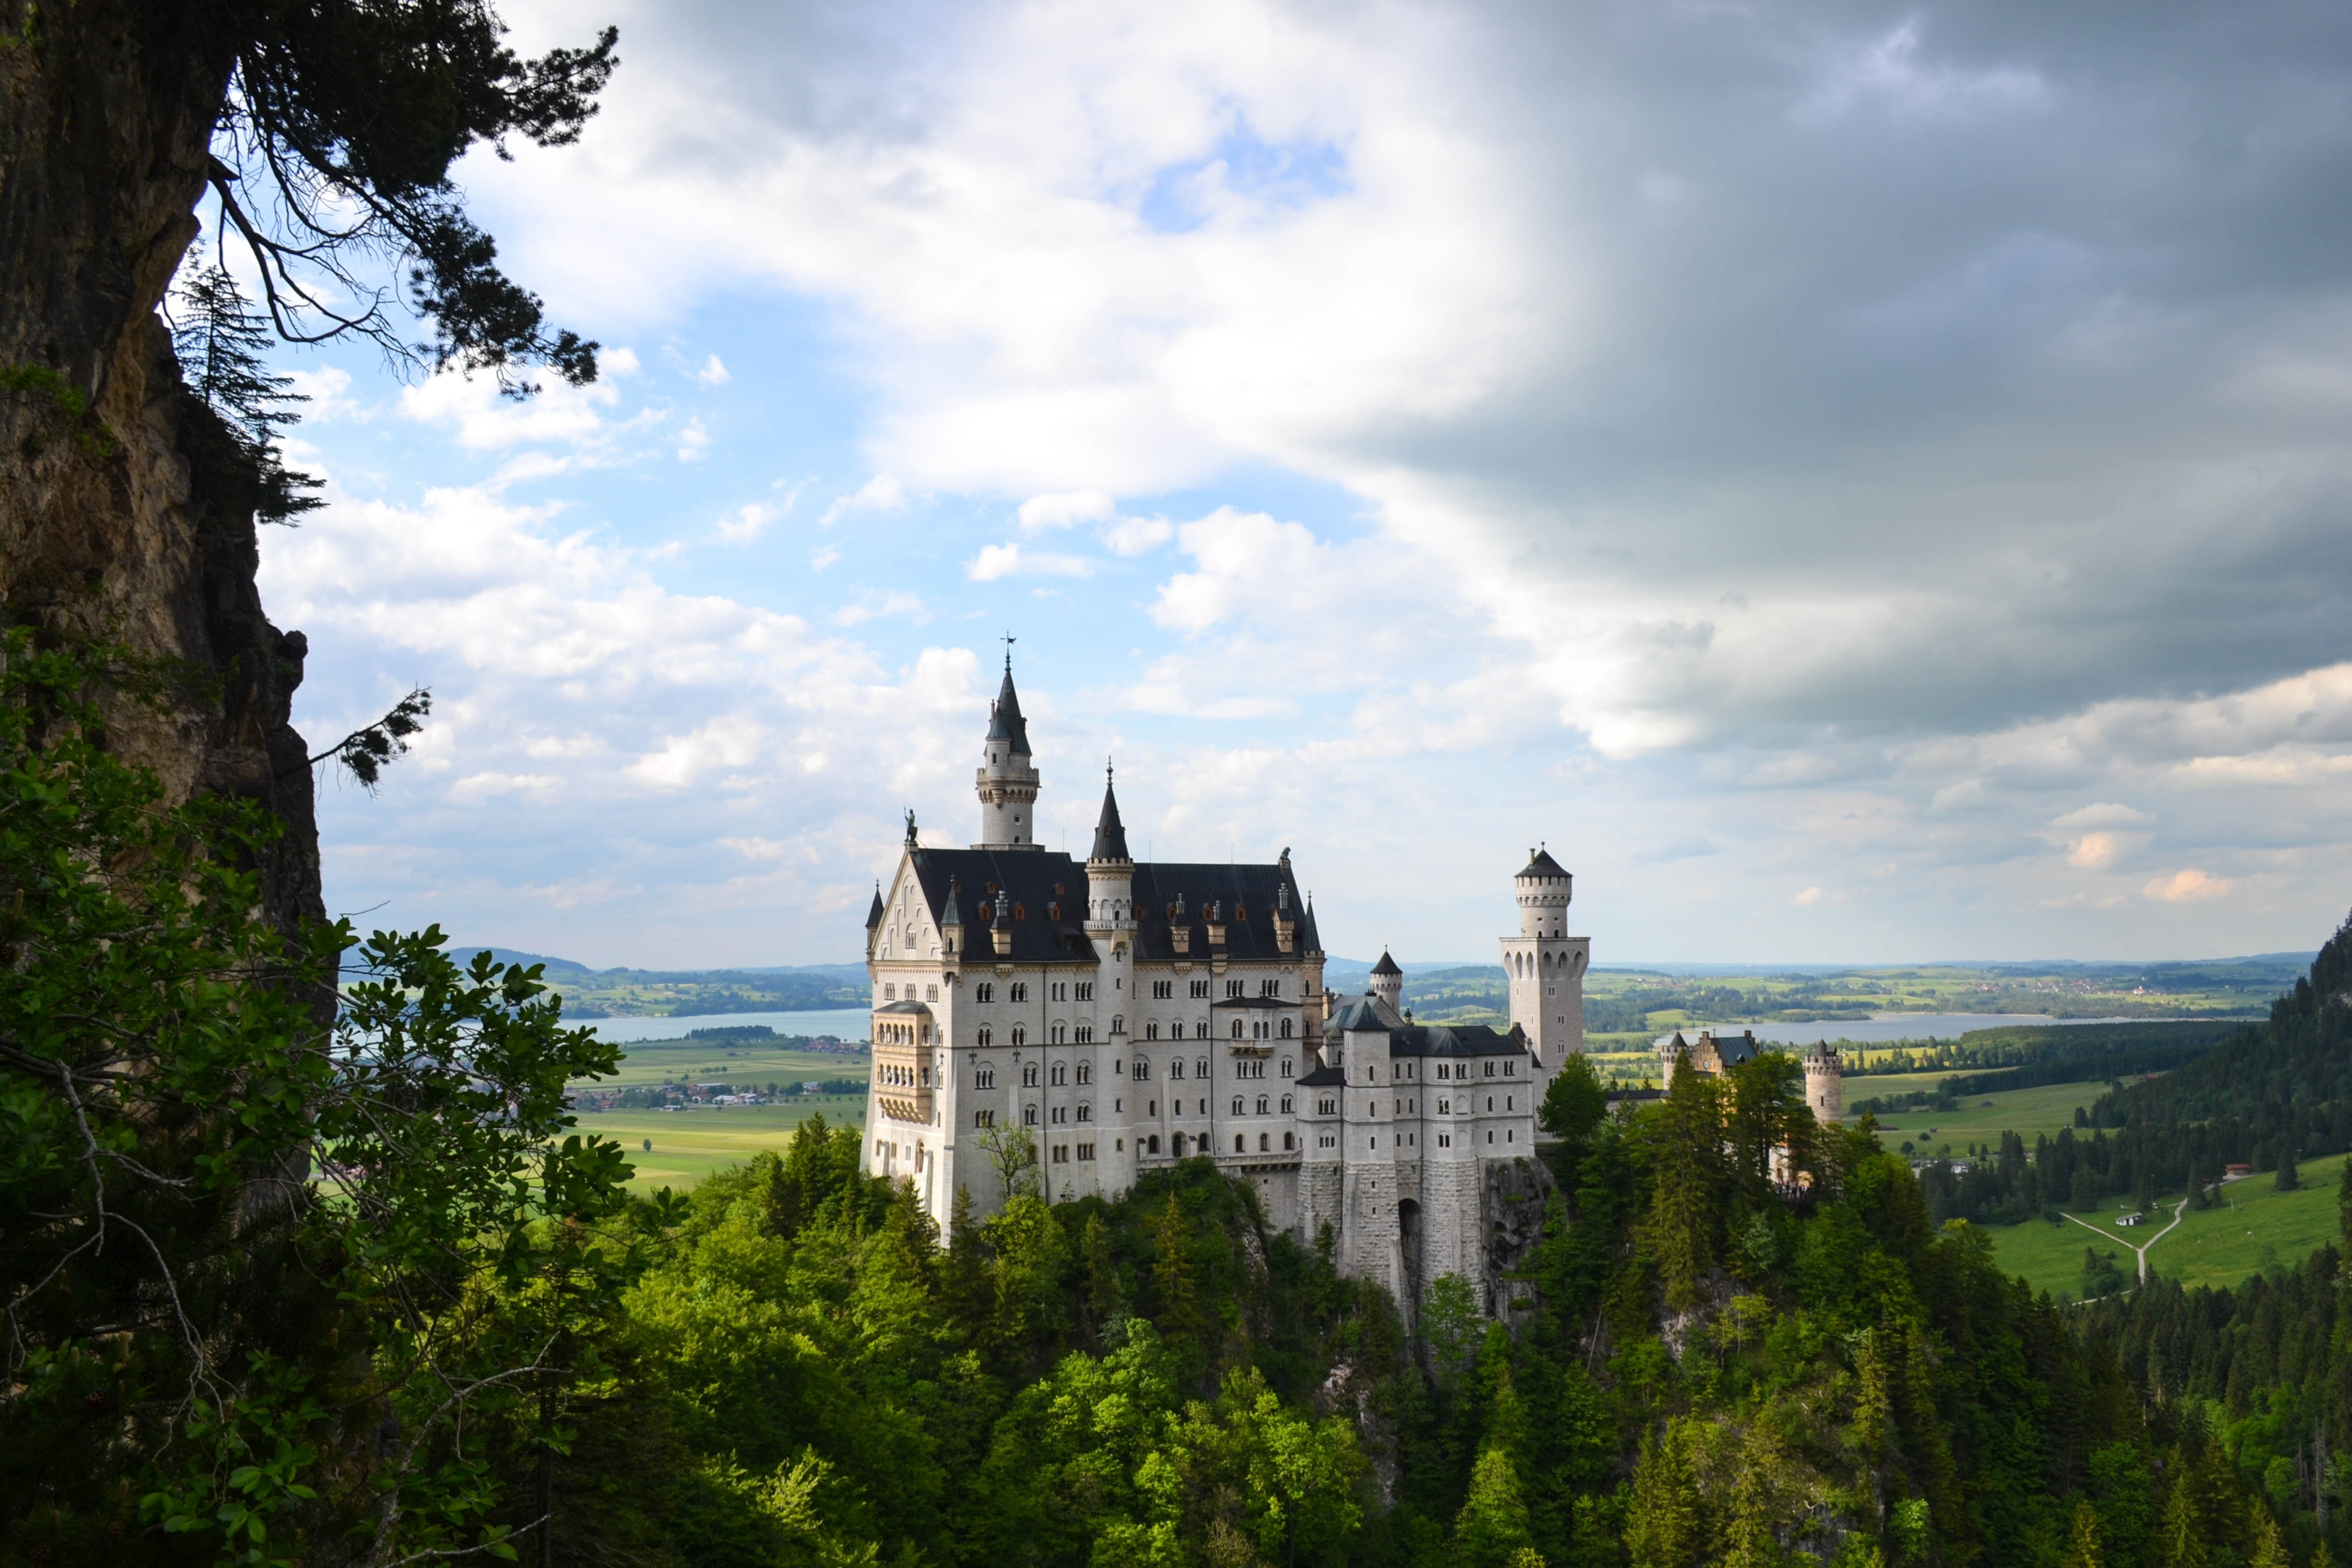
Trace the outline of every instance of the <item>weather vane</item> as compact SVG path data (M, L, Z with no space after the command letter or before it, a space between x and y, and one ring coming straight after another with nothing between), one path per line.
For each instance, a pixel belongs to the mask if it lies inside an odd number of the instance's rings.
M1011 647L1017 639L1014 636L1006 633L1002 639L1005 645L1005 668L1009 674L1010 668Z

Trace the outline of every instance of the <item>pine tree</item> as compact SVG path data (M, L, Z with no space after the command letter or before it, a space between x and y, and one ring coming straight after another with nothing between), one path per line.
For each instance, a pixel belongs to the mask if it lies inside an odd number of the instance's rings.
M1201 1314L1191 1252L1192 1232L1182 1212L1181 1195L1172 1192L1153 1226L1154 1256L1152 1286L1160 1307L1153 1321L1164 1339L1172 1340L1197 1340L1205 1325Z
M174 296L173 347L188 387L208 416L190 420L194 461L204 489L235 504L250 505L261 521L284 523L321 505L317 477L285 468L279 445L285 428L299 421L295 406L309 399L289 390L291 378L270 372L264 357L278 339L267 320L251 310L230 273L216 264L184 279Z
M1089 1214L1081 1236L1081 1251L1087 1277L1086 1303L1097 1324L1108 1321L1118 1310L1120 1297L1117 1268L1110 1243L1109 1233L1099 1214Z
M2105 1560L2102 1551L2096 1511L2087 1500L2076 1504L2063 1568L2104 1568Z
M1667 1307L1675 1312L1688 1312L1700 1304L1703 1280L1717 1258L1716 1234L1720 1222L1720 1200L1724 1185L1723 1121L1716 1080L1690 1068L1686 1060L1678 1066L1664 1103L1651 1115L1646 1131L1654 1147L1655 1183L1651 1209L1644 1226Z
M2208 1568L2212 1559L2207 1539L2207 1524L2189 1468L2176 1451L2172 1465L2173 1481L2157 1537L2158 1568Z
M2291 1568L2277 1523L2267 1508L2257 1500L2249 1505L2248 1532L2251 1548L2248 1557L2248 1568Z
M1704 1515L1688 1430L1690 1418L1669 1420L1662 1438L1644 1437L1634 1472L1631 1507L1624 1537L1632 1568L1696 1568L1704 1542Z
M2293 1191L2300 1188L2297 1150L2290 1147L2284 1151L2274 1180L2275 1190Z
M1453 1562L1469 1568L1507 1568L1519 1552L1532 1548L1529 1515L1522 1496L1517 1467L1502 1444L1490 1444L1482 1451L1474 1468L1468 1496L1455 1521Z
M1776 1568L1782 1557L1778 1536L1780 1522L1775 1493L1784 1456L1769 1426L1761 1419L1752 1423L1741 1453L1739 1470L1731 1495L1728 1549L1722 1560L1724 1568Z

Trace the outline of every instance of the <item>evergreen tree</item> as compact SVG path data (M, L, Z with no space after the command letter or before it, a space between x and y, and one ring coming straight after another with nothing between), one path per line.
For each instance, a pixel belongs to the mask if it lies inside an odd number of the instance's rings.
M1654 1173L1651 1204L1643 1229L1669 1310L1686 1313L1700 1304L1704 1279L1717 1259L1723 1178L1723 1121L1716 1080L1690 1068L1686 1058L1678 1065L1664 1101L1643 1115L1643 1130Z
M1630 1511L1624 1536L1631 1568L1696 1568L1706 1545L1704 1509L1693 1451L1695 1445L1690 1418L1675 1418L1667 1423L1662 1436L1644 1436L1634 1470Z
M1201 1310L1192 1254L1192 1231L1184 1216L1181 1194L1171 1191L1153 1226L1152 1289L1159 1307L1152 1318L1162 1337L1172 1342L1197 1342L1206 1325Z
M2291 1191L2300 1189L2300 1181L2298 1164L2298 1152L2290 1145L2283 1151L2274 1181L2275 1190Z
M2248 1532L2250 1546L2247 1557L2248 1568L2291 1568L2278 1525L2268 1509L2258 1500L2249 1505Z
M2208 1527L2195 1481L2185 1461L2176 1448L2170 1466L2173 1477L2157 1536L2157 1568L2210 1568L2212 1557L2207 1538Z
M1086 1304L1097 1325L1107 1322L1118 1314L1120 1302L1118 1278L1108 1229L1099 1214L1089 1214L1082 1232L1081 1253L1086 1271Z
M2096 1510L2087 1501L2079 1501L2075 1507L2062 1568L2105 1568L2105 1559L2102 1554Z
M271 372L265 358L278 340L268 321L249 309L232 275L216 264L195 272L182 282L174 296L173 342L188 388L203 409L193 420L191 448L201 490L232 506L250 506L260 521L285 523L321 505L319 479L284 468L280 446L283 431L299 419L295 406L309 398L289 391L292 378Z
M1452 1561L1467 1568L1507 1568L1517 1553L1532 1548L1528 1512L1522 1495L1517 1467L1503 1444L1490 1444L1481 1451L1472 1475L1468 1496L1455 1521Z

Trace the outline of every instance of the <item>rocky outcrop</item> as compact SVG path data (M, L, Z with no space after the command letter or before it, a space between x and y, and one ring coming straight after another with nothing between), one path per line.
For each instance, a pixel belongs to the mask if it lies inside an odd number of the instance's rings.
M1546 1205L1556 1185L1550 1171L1537 1159L1526 1158L1486 1163L1480 1203L1480 1233L1483 1238L1481 1292L1492 1314L1516 1328L1533 1310L1536 1289L1524 1277L1541 1241Z
M281 926L323 916L311 783L305 745L288 720L307 644L270 625L255 585L259 552L252 513L218 504L192 487L179 373L156 310L198 225L194 216L228 62L207 58L193 7L109 0L39 5L0 3L0 615L55 631L115 641L173 672L165 710L123 701L109 711L108 743L122 756L152 769L174 802L205 791L256 799L286 827L261 867L268 910Z

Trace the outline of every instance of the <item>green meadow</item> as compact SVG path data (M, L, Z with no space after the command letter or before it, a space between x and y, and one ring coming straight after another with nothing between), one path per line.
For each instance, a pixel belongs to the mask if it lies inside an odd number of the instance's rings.
M2031 1148L2037 1134L2054 1135L2061 1128L2072 1125L2074 1108L2090 1106L2107 1088L2102 1081L2043 1086L1969 1097L1950 1111L1913 1110L1880 1113L1878 1123L1882 1146L1895 1150L1908 1141L1920 1154L1964 1156L1969 1144L1997 1144L2002 1131L2018 1132ZM1875 1095L1890 1096L1935 1088L1950 1074L1939 1072L1845 1080L1848 1102Z
M633 1110L579 1114L579 1131L620 1142L635 1170L632 1189L646 1193L665 1186L684 1190L718 1170L744 1163L763 1149L782 1150L803 1122L820 1112L829 1124L862 1125L866 1099L859 1097L807 1096L775 1105L704 1108L673 1110Z
M2223 1186L2216 1195L2221 1207L2186 1212L2179 1226L2153 1244L2147 1254L2150 1270L2189 1287L2236 1285L2256 1273L2292 1266L2336 1237L2342 1159L2305 1162L2301 1168L2304 1187L2294 1192L2278 1192L2269 1173ZM1987 1227L2000 1268L2023 1277L2035 1290L2073 1298L2081 1295L2084 1249L2097 1247L2111 1253L2127 1277L2137 1273L2137 1261L2124 1237L2137 1243L2164 1228L2179 1198L2177 1194L2159 1202L2159 1214L2143 1229L2118 1228L2113 1221L2132 1207L2128 1199L2116 1199L2077 1216L2095 1223L2103 1235L2117 1238L2105 1244L2078 1223L2032 1221L2018 1226Z
M792 1048L781 1039L775 1044L677 1039L629 1042L616 1074L578 1087L605 1089L648 1085L682 1079L694 1082L722 1081L745 1084L796 1083L867 1077L871 1057L864 1049L854 1055L824 1053Z

